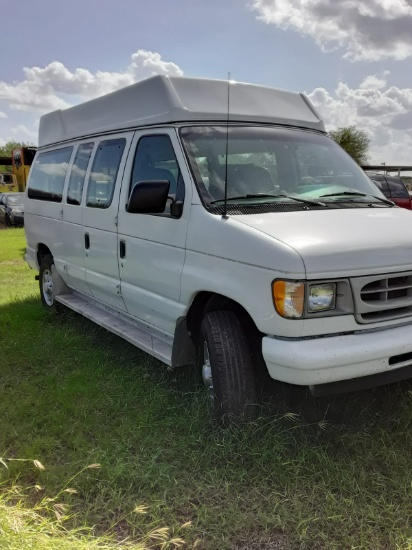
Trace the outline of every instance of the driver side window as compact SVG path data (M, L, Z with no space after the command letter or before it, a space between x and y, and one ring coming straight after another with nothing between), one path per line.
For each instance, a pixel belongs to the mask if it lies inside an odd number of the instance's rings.
M169 136L165 135L153 135L142 137L138 143L135 155L129 191L129 195L136 184L141 181L147 181L166 180L170 182L169 194L170 198L163 214L170 215L170 203L174 200L184 201L184 184L176 157Z

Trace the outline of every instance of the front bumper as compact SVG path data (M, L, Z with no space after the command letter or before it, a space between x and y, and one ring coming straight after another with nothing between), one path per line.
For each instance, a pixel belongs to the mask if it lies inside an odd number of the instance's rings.
M412 364L412 323L404 326L369 332L364 331L354 334L309 339L293 340L280 339L269 336L263 338L262 345L262 351L270 376L274 379L292 384L314 386L375 375L381 373L397 370Z
M22 213L17 213L11 212L9 215L11 222L14 225L24 225L24 214Z

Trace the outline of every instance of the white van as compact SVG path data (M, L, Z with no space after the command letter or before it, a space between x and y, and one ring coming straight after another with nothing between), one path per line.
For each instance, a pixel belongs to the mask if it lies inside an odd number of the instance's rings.
M314 395L366 387L412 377L412 214L385 199L365 174L325 132L322 120L305 95L252 85L224 81L156 76L98 99L41 117L38 151L30 173L25 204L26 260L39 274L41 300L48 309L63 304L131 342L171 367L200 363L219 420L225 424L233 418L252 418L256 412L255 365L263 360L272 379L310 387Z

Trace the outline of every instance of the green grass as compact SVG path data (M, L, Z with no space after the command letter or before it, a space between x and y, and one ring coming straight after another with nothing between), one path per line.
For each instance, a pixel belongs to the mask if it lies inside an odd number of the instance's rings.
M266 386L259 419L249 426L222 431L210 420L207 398L196 373L188 369L170 372L153 358L69 311L58 317L49 315L41 308L35 273L24 264L24 232L19 229L0 230L0 455L5 459L31 459L27 462L5 460L7 468L0 464L0 548L95 548L91 544L114 545L113 541L97 538L104 535L160 549L162 542L146 539L153 529L169 528L168 538L181 537L189 548L225 550L306 549L412 549L412 384L407 382L346 396L313 399L306 390L273 383ZM37 509L38 518L48 518L47 537L57 536L56 546L7 545L11 533L2 526L23 508L28 515ZM52 515L56 494L59 502L69 507L63 523ZM145 514L132 512L140 505L148 507ZM33 459L45 465L44 471L34 467ZM21 486L22 498L15 498L16 485ZM35 524L34 537L42 533ZM69 485L76 493L63 492ZM99 462L100 468L85 468Z

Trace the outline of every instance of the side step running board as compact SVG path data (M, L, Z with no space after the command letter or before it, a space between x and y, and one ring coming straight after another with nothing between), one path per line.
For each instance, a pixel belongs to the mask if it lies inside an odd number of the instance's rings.
M117 312L111 312L105 306L101 307L77 294L63 294L55 297L56 301L66 306L76 312L93 321L100 326L126 340L132 344L170 366L172 355L172 342L160 337L157 334L151 333L149 327L142 324L142 328L137 326L137 323L130 321L123 315Z

